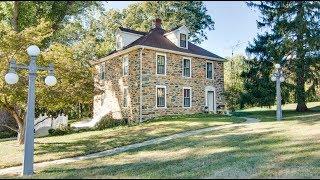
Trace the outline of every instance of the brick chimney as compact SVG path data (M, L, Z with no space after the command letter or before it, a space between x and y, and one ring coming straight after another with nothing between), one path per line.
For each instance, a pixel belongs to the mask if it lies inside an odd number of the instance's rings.
M157 18L154 20L154 24L155 28L162 28L161 26L162 22L161 24L161 19Z

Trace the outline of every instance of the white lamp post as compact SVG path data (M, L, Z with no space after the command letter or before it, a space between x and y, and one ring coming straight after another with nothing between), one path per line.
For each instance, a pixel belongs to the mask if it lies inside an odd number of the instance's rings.
M40 54L40 50L37 46L33 45L27 48L27 52L30 57L30 61L29 65L19 65L14 61L10 61L10 65L9 72L5 76L5 81L9 84L14 84L18 82L19 78L15 71L19 69L27 69L29 72L29 80L28 99L26 119L25 125L24 148L23 171L23 175L33 175L33 168L34 146L34 123L35 113L34 115L35 109L35 86L36 74L37 70L47 70L49 75L46 77L45 82L47 85L51 86L55 85L57 81L54 75L54 68L52 64L49 65L49 67L37 67L36 62L36 57Z
M279 122L282 118L282 114L281 99L282 99L281 94L281 87L280 85L282 81L283 83L285 79L283 75L282 69L280 65L281 64L275 64L275 73L271 76L271 80L274 81L276 81L276 89L277 105L277 119Z

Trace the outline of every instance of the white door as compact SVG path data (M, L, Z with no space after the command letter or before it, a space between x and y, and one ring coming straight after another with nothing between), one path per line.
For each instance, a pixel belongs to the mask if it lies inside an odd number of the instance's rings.
M209 111L214 111L214 91L208 91L207 98L207 106L208 104Z

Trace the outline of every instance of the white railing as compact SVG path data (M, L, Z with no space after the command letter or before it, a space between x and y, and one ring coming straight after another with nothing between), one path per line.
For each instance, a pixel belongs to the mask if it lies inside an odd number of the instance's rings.
M41 113L39 117L35 119L34 123L35 127L34 125L35 132L43 128L50 129L60 129L68 126L68 116L62 113L63 114L59 114L57 118L52 118L52 116L47 116L46 112L43 116Z

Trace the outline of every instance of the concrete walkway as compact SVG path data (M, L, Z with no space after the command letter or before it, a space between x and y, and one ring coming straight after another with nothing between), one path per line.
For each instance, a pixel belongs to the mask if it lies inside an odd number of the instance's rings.
M211 127L196 130L188 131L171 135L163 137L153 139L149 140L139 143L129 145L116 148L87 155L75 157L56 160L37 163L34 164L34 169L37 170L37 169L51 165L55 165L69 163L84 160L102 157L108 156L124 152L129 150L136 149L142 147L148 146L149 145L153 145L172 140L185 137L201 134L207 132L235 127L239 127L252 123L258 122L258 120L254 118L246 118L247 120L246 122L237 124L233 124ZM22 166L14 166L16 167L12 167L1 169L0 170L0 175L13 174L21 174L22 170Z

